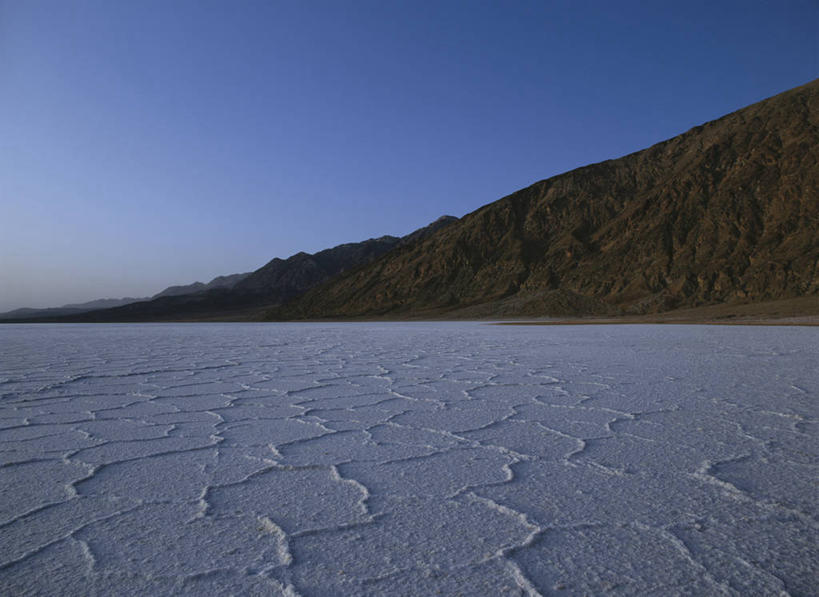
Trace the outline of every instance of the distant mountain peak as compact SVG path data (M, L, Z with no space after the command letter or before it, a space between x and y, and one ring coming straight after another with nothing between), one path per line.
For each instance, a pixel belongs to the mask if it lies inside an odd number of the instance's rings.
M171 286L156 294L151 297L153 299L170 296L176 296L200 293L219 288L231 288L251 274L251 272L235 274L218 276L214 278L206 284L198 281L187 285L183 285Z

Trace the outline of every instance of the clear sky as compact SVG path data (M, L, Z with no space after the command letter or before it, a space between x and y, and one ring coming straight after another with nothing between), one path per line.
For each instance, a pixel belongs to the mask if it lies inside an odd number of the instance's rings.
M0 311L22 306L44 307L104 297L150 295L166 287L257 268L272 258L386 234L403 235L445 214L460 216L533 182L589 163L621 156L819 76L819 1L533 1L250 1L0 0Z

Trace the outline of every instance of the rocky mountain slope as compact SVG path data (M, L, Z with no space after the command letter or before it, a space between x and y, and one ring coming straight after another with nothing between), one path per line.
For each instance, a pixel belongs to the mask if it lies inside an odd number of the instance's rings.
M475 211L420 242L401 247L366 266L309 291L300 298L267 313L268 318L460 316L472 317L650 313L709 304L744 303L819 295L819 79L740 110L637 153L580 168L534 184Z

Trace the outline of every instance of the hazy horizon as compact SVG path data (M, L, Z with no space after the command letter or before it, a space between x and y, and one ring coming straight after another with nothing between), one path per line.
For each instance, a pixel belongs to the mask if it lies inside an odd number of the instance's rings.
M446 214L461 216L533 182L584 165L634 152L725 114L814 79L819 69L818 6L810 1L694 3L670 7L582 2L553 7L532 3L310 3L145 2L134 5L93 1L13 3L0 1L0 190L4 206L0 237L0 310L52 307L96 299L151 296L167 287L255 269L271 259L389 234L402 236Z

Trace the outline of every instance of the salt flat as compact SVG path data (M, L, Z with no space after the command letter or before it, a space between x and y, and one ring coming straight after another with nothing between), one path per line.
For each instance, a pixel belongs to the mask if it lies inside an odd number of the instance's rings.
M819 385L819 329L693 326L506 327L472 323L368 324L21 325L0 327L0 595L155 595L232 594L251 595L815 595L819 565L817 389Z

